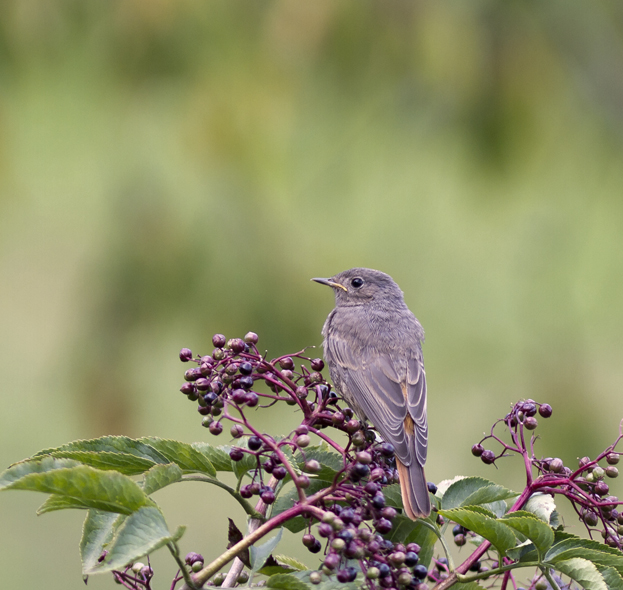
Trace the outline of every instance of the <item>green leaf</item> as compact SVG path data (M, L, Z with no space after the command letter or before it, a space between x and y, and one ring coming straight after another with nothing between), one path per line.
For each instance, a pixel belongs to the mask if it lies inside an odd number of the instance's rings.
M182 471L180 467L174 463L163 465L156 465L149 470L145 475L142 485L143 491L148 495L150 495L156 491L181 480L182 476Z
M53 494L37 509L37 516L49 512L66 509L89 509L89 506L75 499L59 495Z
M504 496L503 492L497 489L499 488L509 493L510 492L501 486L498 486L491 481L484 478L476 477L467 477L457 480L450 484L443 495L441 502L442 509L446 510L474 504L483 502L475 502L471 504L466 504L466 502L471 496L477 500L480 497L487 498L487 493L482 489L491 487L495 488L492 492L493 499L485 499L484 502L490 502L501 498L495 498L495 492Z
M142 441L123 436L106 436L97 439L79 440L71 442L56 448L41 450L33 456L38 457L58 452L82 451L99 453L106 452L127 454L152 461L154 463L170 463L164 456L151 446Z
M261 545L254 545L249 548L249 553L251 565L251 571L254 572L258 571L264 564L270 555L281 540L283 532L283 526L276 535Z
M267 587L282 590L310 590L313 586L306 583L291 574L277 574L270 577L267 581Z
M174 534L170 533L163 516L159 509L153 506L147 506L128 516L118 529L109 547L109 552L104 561L83 572L87 574L102 573L121 568L169 543L178 541L183 534L186 527L179 527Z
M609 590L623 590L623 578L614 568L600 565L596 564L596 567L601 574L604 579Z
M271 514L273 517L294 506L299 499L297 490L294 486L290 486L287 491L280 494L276 500ZM294 533L302 531L307 525L305 519L300 516L289 520L284 523L284 527ZM309 486L305 491L308 497L321 490L331 486L333 482L312 479Z
M341 455L331 450L328 444L324 442L318 445L308 447L304 450L304 454L300 452L296 454L297 463L302 470L305 471L304 465L306 461L312 460L316 460L320 463L321 469L314 475L319 479L327 481L332 481L338 472L344 468L344 461Z
M518 494L500 485L495 484L491 485L487 485L479 488L462 501L461 506L481 505L501 501L518 496Z
M112 471L100 471L68 459L58 459L51 457L45 457L39 461L30 461L12 466L0 476L0 489L14 489L36 491L64 496L91 508L128 514L142 507L153 503L135 482L125 475Z
M157 452L166 457L166 463L175 463L185 472L193 472L206 473L211 476L216 477L216 470L206 456L198 451L190 444L174 440L162 439L155 437L145 437L137 440L157 450Z
M62 451L55 451L46 456L71 459L75 460L83 464L102 470L115 470L126 475L137 475L145 472L156 464L154 461L133 455L128 453L124 453L105 451L91 451L66 450ZM34 460L40 459L42 455L38 455Z
M115 531L127 517L119 514L94 510L89 510L86 517L83 525L82 536L80 543L80 551L82 563L82 573L86 574L98 565L100 557L113 537Z
M491 542L502 554L516 545L516 538L513 530L503 523L495 518L492 513L480 507L472 506L474 507L457 508L449 510L440 510L439 513L453 521L480 535Z
M475 582L468 582L464 583L458 583L453 585L453 589L458 590L482 590L482 586Z
M577 557L556 563L556 569L569 577L578 583L587 590L609 590L602 575L597 569L595 565L586 559Z
M541 560L543 558L554 542L554 532L550 527L531 513L522 511L508 514L499 521L511 527L529 539L536 546Z
M222 447L224 446L216 447L212 446L204 442L191 443L193 448L204 455L218 472L233 472L233 463L230 458L229 455L230 446Z
M546 554L545 559L548 563L556 564L560 561L566 560L577 557L588 559L597 564L612 567L617 570L620 574L623 574L623 554L618 550L592 540L584 539L573 536L569 536L553 546Z
M523 509L534 514L538 518L549 524L550 524L550 520L556 508L553 497L547 494L539 493L534 493L529 499Z
M386 505L394 507L394 508L403 509L402 497L400 488L400 484L393 484L388 486L384 487L382 491L386 501Z
M276 555L275 558L279 564L287 567L297 571L304 571L309 568L304 564L298 560L292 557L283 555Z

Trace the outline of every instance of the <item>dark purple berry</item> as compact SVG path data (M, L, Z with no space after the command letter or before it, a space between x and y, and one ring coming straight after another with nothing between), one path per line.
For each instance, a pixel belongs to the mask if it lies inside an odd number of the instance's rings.
M427 486L428 490L431 494L436 494L437 490L437 486L432 482L427 482Z
M275 500L275 495L273 491L269 488L260 493L260 496L261 500L266 504L272 504Z
M372 499L371 504L372 502L372 506L378 510L381 510L385 505L385 498L383 494L381 493L377 493Z
M421 580L425 579L428 574L428 572L427 568L423 565L416 565L413 569L413 576L419 580Z
M207 391L210 386L210 382L204 377L200 377L202 378L197 379L195 383L196 388L200 391Z
M318 358L311 360L311 367L313 371L322 371L324 368L324 363L322 359Z
M210 433L214 435L218 435L222 432L223 428L220 422L216 421L215 421L210 424L209 429Z
M380 519L376 521L374 525L376 530L381 534L385 534L389 532L392 528L392 523L388 520L384 518L380 518Z
M619 455L616 453L608 453L610 454L606 455L606 460L609 465L616 465L619 461Z
M196 389L194 385L192 383L186 382L181 386L180 391L186 395L193 394L195 393Z
M396 509L390 506L386 506L386 507L382 509L381 514L382 517L387 519L389 520L393 520L397 514L397 513Z
M218 395L222 392L223 388L223 384L221 380L216 379L212 381L210 385L210 390L211 388L212 392Z
M240 494L243 498L247 499L252 497L253 493L251 487L251 485L244 485L246 486L242 486L240 490Z
M466 544L466 538L464 534L459 534L455 536L454 537L454 543L458 546L462 546Z
M309 533L305 533L302 538L302 542L305 547L310 547L316 541L315 537L311 534Z
M384 563L382 563L377 566L379 570L379 574L381 578L383 578L389 576L391 572L391 569L389 565Z
M231 394L231 400L235 403L239 405L245 404L247 392L245 390L241 389L235 389Z
M405 554L405 558L404 562L405 566L409 567L413 567L418 564L419 558L418 554L414 552L408 552Z
M212 368L210 364L206 363L202 363L199 368L202 375L207 377L211 375L212 373Z
M465 527L462 526L457 524L457 525L454 526L452 532L453 536L455 536L459 534L463 534L464 535L466 531Z
M321 523L318 527L318 533L320 537L326 538L330 537L333 533L333 529L331 525L327 523Z
M279 364L282 370L289 370L293 369L294 365L294 363L291 357L285 357L279 361Z
M308 391L306 387L302 386L298 386L295 391L297 398L301 399L305 399L308 395Z
M254 407L258 404L259 398L259 396L254 392L250 391L245 393L245 401L248 407Z
M352 470L352 475L355 475L356 479L359 480L365 477L369 474L370 470L368 466L360 463L356 463Z
M258 451L262 446L262 440L257 436L251 436L248 441L248 448L253 451Z
M210 407L208 406L198 406L197 409L200 414L204 416L210 415L212 411Z
M233 353L238 354L244 351L246 347L245 344L242 339L237 338L233 338L235 339L230 339L227 343L228 347L232 350Z
M484 451L484 447L481 444L477 443L479 444L474 444L471 448L471 450L472 454L476 457L480 457Z
M240 373L243 375L251 375L253 371L253 366L248 362L244 362L240 364L239 369Z
M329 553L325 558L323 563L328 569L333 570L338 567L341 561L341 557L335 553Z
M348 583L352 582L356 579L357 575L357 570L353 567L348 567L338 571L337 574L337 580L341 583Z
M380 487L377 483L373 482L369 482L365 485L364 490L365 492L373 496L380 490Z
M278 466L273 469L272 475L278 480L281 480L285 478L287 474L287 469L283 466Z
M495 460L495 454L493 451L489 450L484 450L481 456L481 459L483 463L488 464L493 464Z
M594 490L596 494L600 496L604 496L608 494L609 492L609 486L604 481L600 481L595 484Z
M204 559L202 555L194 552L191 552L186 555L185 559L185 563L190 566L197 562L204 562Z
M192 358L192 352L190 349L186 348L182 348L179 354L179 357L182 362L187 362L191 360Z
M253 380L252 376L248 375L242 375L238 381L240 387L247 390L251 389L253 385Z
M415 552L413 553L419 554L420 550L421 550L420 546L416 543L408 543L406 547L406 551L409 552Z
M537 408L535 403L531 402L525 402L522 407L522 410L526 416L531 417L535 415L537 411Z
M350 524L353 520L355 515L355 511L351 508L346 508L341 511L340 516L340 517L345 524ZM353 534L349 532L349 534L351 534L352 535ZM351 539L348 540L352 540L352 537Z
M232 447L229 453L230 459L236 462L242 460L244 456L244 453L242 449L238 447Z
M442 557L437 560L436 567L439 571L447 571L448 569L448 559L444 557Z
M332 419L332 423L336 426L338 426L344 423L345 417L345 416L342 412L338 411L333 414L331 418Z
M352 419L347 422L345 426L346 430L349 434L353 434L359 430L360 430L361 426L360 422L358 420Z
M273 462L271 459L267 459L262 465L263 465L264 469L267 473L272 474L275 467Z
M389 443L382 443L378 448L382 456L388 458L393 457L395 453L395 448Z
M541 404L539 407L539 413L543 418L547 418L551 416L552 414L552 407L548 404Z
M480 561L476 561L470 566L469 571L478 572L480 571L481 567L481 563Z
M221 334L215 334L212 339L212 342L215 347L220 348L224 347L227 341L226 340L225 336Z

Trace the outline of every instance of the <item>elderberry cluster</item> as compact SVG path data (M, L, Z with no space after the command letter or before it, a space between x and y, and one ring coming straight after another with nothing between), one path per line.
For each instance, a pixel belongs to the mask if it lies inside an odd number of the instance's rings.
M620 509L623 503L616 495L610 495L610 487L605 479L618 477L618 469L616 465L619 461L621 453L614 450L622 436L593 460L588 457L579 458L577 468L566 466L561 458L537 458L534 453L535 436L525 437L525 431L531 432L538 426L537 413L544 418L552 416L552 407L548 404L540 404L530 399L515 404L510 412L501 420L495 423L490 434L484 437L481 442L472 446L472 454L480 459L486 464L493 464L498 459L514 453L523 455L528 469L528 484L532 490L562 495L569 500L592 538L598 533L609 547L623 549L623 515ZM495 428L501 421L508 429L511 439L510 443L505 442L494 433ZM484 448L482 443L487 440L499 443L503 449L498 453ZM533 468L536 472L536 477L532 477Z

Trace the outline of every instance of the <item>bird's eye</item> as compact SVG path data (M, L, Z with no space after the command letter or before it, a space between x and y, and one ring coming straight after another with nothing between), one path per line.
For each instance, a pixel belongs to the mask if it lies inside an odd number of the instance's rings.
M358 289L359 288L363 285L364 282L363 279L359 278L355 278L351 280L351 284L354 288Z

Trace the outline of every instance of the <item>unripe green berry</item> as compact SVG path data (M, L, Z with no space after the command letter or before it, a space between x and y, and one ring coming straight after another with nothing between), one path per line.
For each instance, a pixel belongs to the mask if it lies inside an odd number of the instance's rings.
M331 547L338 553L343 551L346 545L345 541L343 539L339 538L334 538L331 543Z
M215 575L212 581L213 581L215 586L221 586L225 579L225 574L221 572Z
M191 569L195 573L199 571L203 568L203 562L199 561L197 561L192 564Z
M598 466L597 466L593 469L592 474L593 476L595 481L602 479L605 475L605 471L602 467Z
M133 564L131 569L134 573L138 573L142 570L141 569L145 567L145 564L140 562L137 562Z
M304 447L310 446L309 445L311 441L310 437L307 435L301 435L296 437L295 444L301 448L306 448Z
M619 473L617 468L611 465L609 465L605 470L605 474L610 478L617 478Z
M328 524L332 524L334 521L336 517L332 512L325 512L322 518L322 522Z
M244 571L242 572L241 572L237 579L237 583L241 584L245 584L249 579L249 573L245 571Z
M366 573L366 578L374 580L379 578L380 572L380 570L376 567L369 567Z
M312 571L309 575L309 579L311 583L315 585L319 584L322 580L322 576L321 572L317 571Z

